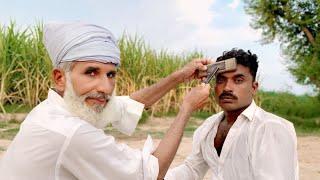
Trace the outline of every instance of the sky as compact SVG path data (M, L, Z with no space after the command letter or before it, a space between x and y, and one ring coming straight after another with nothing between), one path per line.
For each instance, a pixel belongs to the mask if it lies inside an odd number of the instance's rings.
M296 83L293 76L286 70L286 57L281 52L280 43L276 42L265 45L261 45L261 36L259 31L255 30L250 27L251 17L245 13L243 1L237 0L126 0L120 0L116 1L108 0L57 0L53 1L43 0L0 0L1 4L0 9L0 25L5 25L14 20L16 25L22 29L29 26L31 27L40 21L44 23L52 21L84 21L100 25L106 27L118 38L125 32L131 35L139 35L149 44L151 48L159 50L164 49L173 53L182 54L197 50L203 52L205 56L214 59L221 55L223 51L231 50L233 47L249 50L253 53L257 54L259 63L258 78L260 85L260 89L271 91L287 91L299 95L307 93L312 94L312 88L309 86L303 86Z

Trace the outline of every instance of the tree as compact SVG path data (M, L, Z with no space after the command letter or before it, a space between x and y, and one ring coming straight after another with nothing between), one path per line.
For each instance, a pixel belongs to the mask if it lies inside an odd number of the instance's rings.
M318 93L320 92L320 0L244 0L246 13L252 16L251 26L255 29L262 30L262 43L270 43L277 39L280 41L283 54L285 55L288 63L288 70L295 76L298 83L313 85Z

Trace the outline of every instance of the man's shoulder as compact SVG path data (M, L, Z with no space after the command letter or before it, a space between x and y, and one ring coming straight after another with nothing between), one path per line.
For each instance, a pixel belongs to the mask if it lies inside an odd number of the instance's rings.
M46 100L45 100L35 107L27 116L24 121L22 125L22 128L27 129L37 126L42 128L45 130L51 131L67 137L72 136L72 132L73 132L82 125L87 123L75 116L73 116L64 109L58 106L53 106Z
M113 136L105 134L105 132L101 129L99 129L95 127L90 124L84 124L77 128L70 139L70 145L69 149L80 149L84 151L88 151L88 152L94 148L95 148L100 145L105 146L107 146L112 147L109 145L114 145L115 143L115 139Z
M255 124L257 129L270 129L276 131L277 129L282 130L286 129L287 130L291 133L294 133L295 135L295 131L293 123L284 118L274 114L270 112L268 112L259 107L255 115L255 119L254 124Z
M254 118L256 118L257 122L263 124L269 124L269 123L273 124L274 123L279 124L290 125L294 125L291 122L284 118L272 113L265 110L259 107L258 108Z

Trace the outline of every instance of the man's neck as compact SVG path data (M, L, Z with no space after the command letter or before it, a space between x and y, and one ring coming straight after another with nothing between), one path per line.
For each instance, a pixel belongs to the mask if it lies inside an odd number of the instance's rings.
M225 121L226 119L228 124L232 124L236 121L237 117L250 105L246 106L242 108L232 111L224 111Z

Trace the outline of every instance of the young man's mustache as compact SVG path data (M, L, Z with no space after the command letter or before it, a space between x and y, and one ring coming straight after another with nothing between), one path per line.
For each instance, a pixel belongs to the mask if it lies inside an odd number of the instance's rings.
M224 91L220 96L219 94L219 99L223 99L225 98L236 99L234 100L238 99L237 96L234 95L230 92L228 92Z

